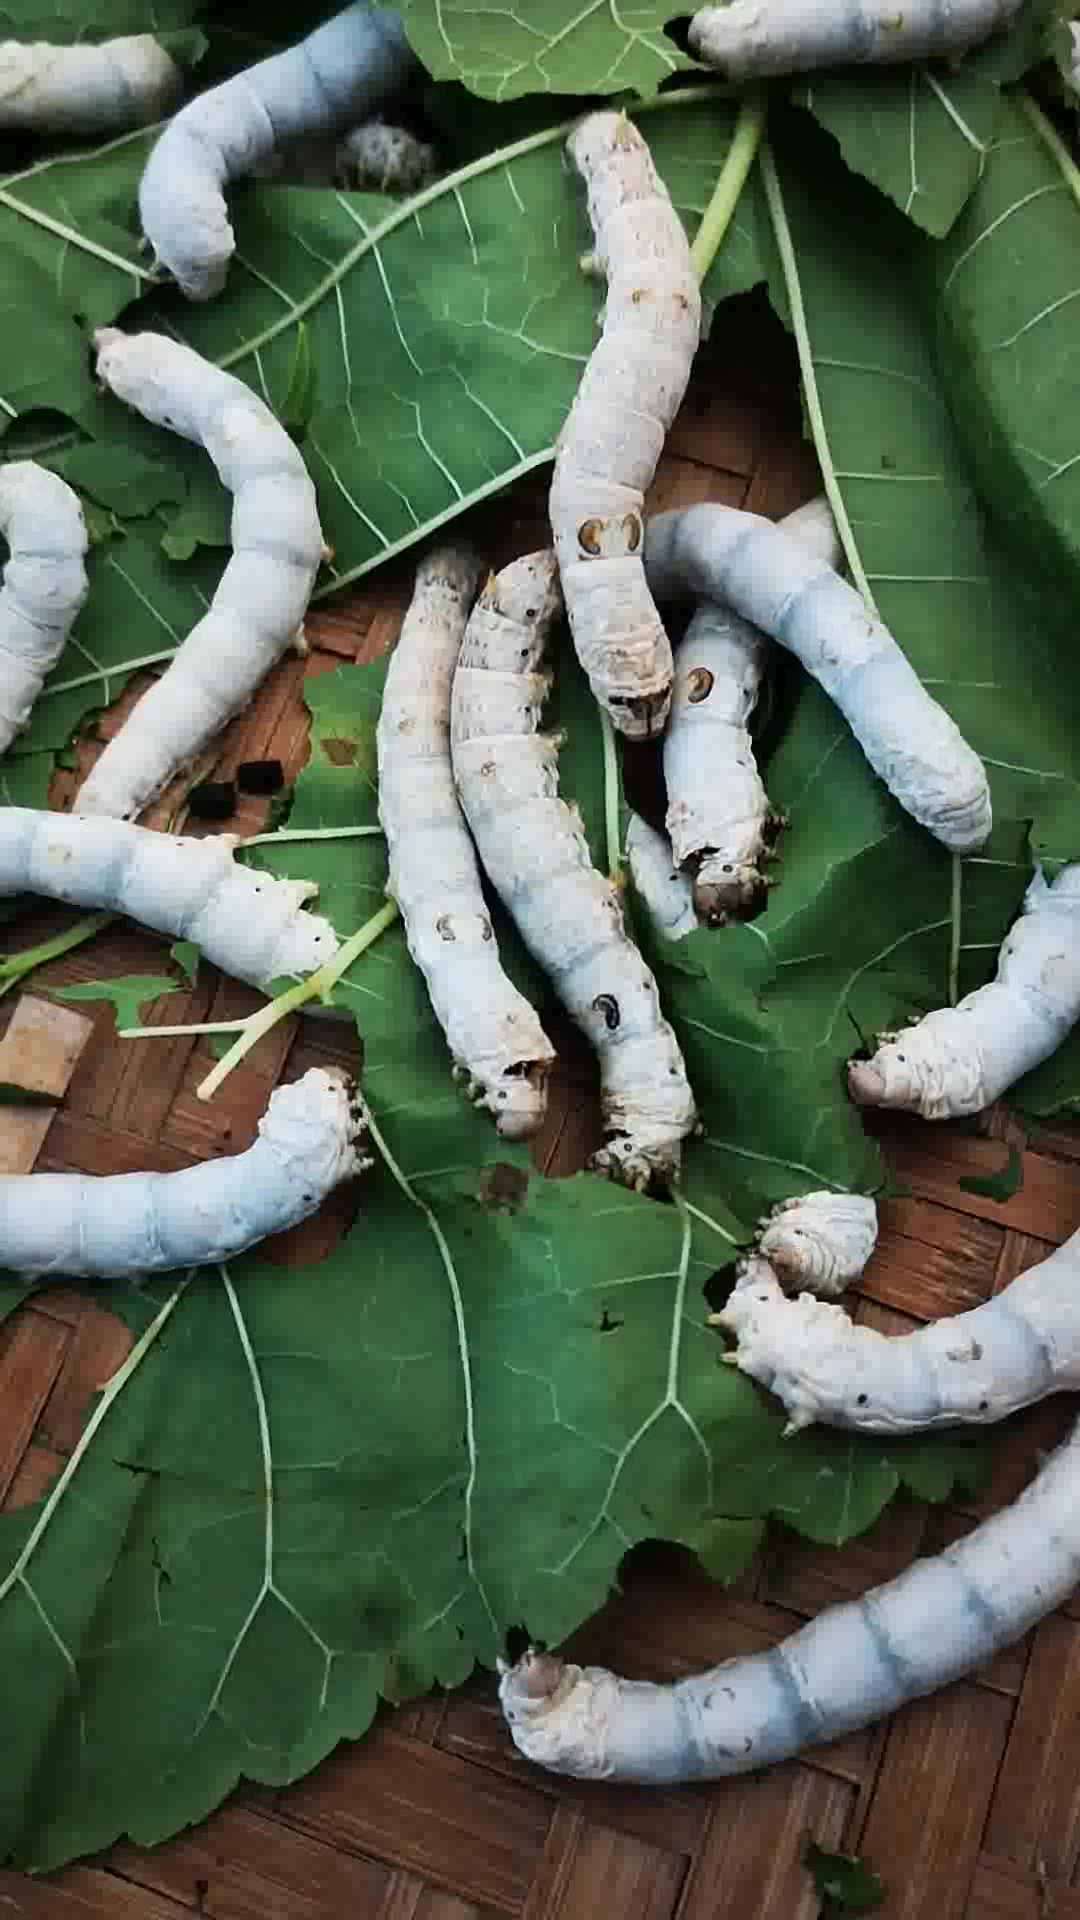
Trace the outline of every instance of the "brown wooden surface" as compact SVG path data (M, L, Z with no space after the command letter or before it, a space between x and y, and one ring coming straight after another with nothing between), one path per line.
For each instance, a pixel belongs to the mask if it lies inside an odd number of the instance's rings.
M43 1881L0 1872L0 1909L45 1920L176 1920L185 1910L231 1920L489 1920L512 1914L524 1920L744 1920L814 1920L817 1905L800 1861L805 1839L866 1854L888 1884L887 1920L1080 1920L1080 1605L1075 1601L984 1672L880 1726L762 1777L663 1794L559 1784L520 1761L499 1723L490 1680L385 1715L368 1740L342 1748L309 1778L282 1792L246 1789L203 1825L150 1852L127 1844ZM857 1593L960 1534L990 1507L1014 1496L1073 1411L1061 1400L1014 1421L989 1493L968 1506L929 1511L900 1499L870 1533L837 1553L774 1530L751 1570L727 1593L712 1586L684 1555L659 1550L635 1554L623 1594L577 1636L575 1650L638 1676L669 1677L772 1642L822 1606ZM1080 1225L1080 1137L1050 1128L1030 1140L999 1110L981 1139L895 1123L880 1131L907 1195L884 1206L882 1240L861 1289L860 1318L890 1331L967 1307L997 1290ZM203 1041L118 1042L107 1007L87 1005L94 1028L36 1164L94 1172L176 1166L247 1145L274 1081L338 1051L342 1037L324 1025L291 1023L266 1038L208 1107L193 1092L212 1060ZM781 515L814 488L786 368L763 373L758 321L726 323L674 431L652 504L718 499ZM86 1404L127 1350L124 1329L74 1289L44 1293L0 1328L0 1493L9 1507L38 1497L77 1439ZM301 678L382 651L394 638L411 571L407 557L342 610L311 619L309 660L285 662L226 742L223 765L273 752L296 774L306 754ZM164 971L164 943L124 926L45 969L32 989L109 974ZM496 563L542 539L543 475L471 521ZM594 1125L579 1064L539 1149L539 1163L557 1172L575 1165ZM203 971L197 987L158 1004L162 1024L230 1017L256 1004L256 995ZM960 1175L1001 1166L1007 1140L1024 1147L1024 1186L1006 1205L964 1192ZM278 1252L308 1259L340 1229L334 1204ZM18 940L56 929L66 917L44 908ZM247 802L240 826L255 830L261 806Z

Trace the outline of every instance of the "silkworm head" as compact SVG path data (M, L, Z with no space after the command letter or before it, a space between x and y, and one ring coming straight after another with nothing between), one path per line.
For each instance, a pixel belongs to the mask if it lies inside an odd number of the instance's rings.
M498 1134L505 1139L516 1142L532 1137L539 1129L545 1119L547 1100L547 1066L535 1062L518 1072L503 1075L489 1100L484 1103L489 1106L496 1119Z
M849 1095L856 1104L870 1106L907 1108L918 1096L917 1080L912 1061L901 1043L887 1043L879 1048L870 1061L849 1061L847 1076Z
M768 891L765 876L752 864L707 857L701 862L692 884L694 905L700 919L709 926L720 927L734 922L750 921L763 911L767 901Z

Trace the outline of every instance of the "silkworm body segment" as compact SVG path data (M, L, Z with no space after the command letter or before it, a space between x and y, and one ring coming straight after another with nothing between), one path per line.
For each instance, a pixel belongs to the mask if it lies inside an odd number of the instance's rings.
M619 730L632 738L659 733L669 712L673 671L670 643L646 583L642 564L644 495L653 477L666 436L686 390L700 331L700 296L686 234L641 135L623 115L603 111L587 116L570 135L567 150L586 184L597 268L608 276L602 338L590 358L557 446L549 509L567 614L578 655L598 700Z

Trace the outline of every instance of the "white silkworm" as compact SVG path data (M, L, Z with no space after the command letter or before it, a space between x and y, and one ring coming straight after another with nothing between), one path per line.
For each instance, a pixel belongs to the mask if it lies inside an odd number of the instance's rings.
M78 497L61 478L32 461L17 461L0 467L0 531L11 550L0 592L0 754L5 750L27 722L46 675L57 662L89 589L84 562L88 539Z
M356 3L325 22L293 48L270 57L190 101L168 125L149 157L139 189L139 206L143 228L159 263L169 270L189 299L206 301L222 290L236 245L223 192L228 183L252 172L279 149L307 137L336 134L363 121L418 70L397 11Z
M318 889L308 882L283 879L235 864L231 836L193 838L159 833L107 818L95 819L7 806L0 808L0 897L30 892L86 909L102 909L124 914L156 932L194 943L209 962L237 979L260 986L286 976L309 974L334 956L340 943L329 921L301 909Z
M675 1035L662 1014L655 980L628 936L615 890L593 865L579 819L558 794L557 740L537 733L549 681L541 667L547 634L560 609L555 558L549 551L520 558L488 582L470 618L454 681L452 715L453 768L459 795L485 870L515 921L528 948L548 974L562 1002L598 1052L606 1143L590 1164L636 1188L673 1179L679 1169L681 1141L696 1124L694 1102Z
M670 644L642 569L642 510L666 436L686 390L700 331L700 295L685 232L642 136L623 115L602 111L588 116L571 133L566 148L586 184L597 266L608 276L602 338L590 358L557 445L549 509L567 614L579 658L597 699L620 731L634 738L658 734L669 711L673 670Z
M501 1662L500 1700L513 1740L524 1755L549 1771L580 1777L657 1785L712 1779L761 1769L866 1726L941 1688L1011 1644L1068 1598L1080 1577L1080 1422L1065 1446L1056 1451L1013 1505L996 1514L937 1557L917 1561L895 1579L850 1602L829 1608L774 1648L737 1658L668 1686L625 1680L602 1668L583 1667L531 1650L511 1669Z
M984 767L946 712L932 699L890 633L869 613L859 593L779 527L759 516L718 505L702 505L653 517L646 526L645 563L648 581L659 599L691 596L723 602L794 654L839 708L873 769L908 813L954 853L970 854L984 843L992 824L989 787Z
M769 644L764 634L724 606L708 600L697 608L675 653L675 678L670 717L663 741L663 763L668 798L667 827L676 863L692 876L694 904L701 920L712 927L755 917L765 907L769 882L763 870L783 819L771 810L756 763L748 722L759 698ZM823 565L837 567L842 553L827 500L822 495L779 524Z
M863 1272L875 1248L878 1228L876 1203L868 1196L822 1191L790 1198L778 1204L760 1224L757 1248L791 1292L809 1291L821 1295L839 1295Z
M955 1423L990 1424L1051 1394L1080 1387L1080 1238L1080 1233L981 1306L893 1338L852 1322L841 1307L808 1296L787 1299L766 1259L750 1260L722 1311L710 1319L739 1338L732 1362L776 1394L788 1411L790 1432L818 1421L832 1425L892 1433L918 1431Z
M871 1060L849 1062L848 1083L852 1097L859 1105L909 1109L932 1121L978 1113L999 1098L1014 1082L1057 1051L1080 1016L1080 863L1063 867L1050 886L1038 868L1025 894L1022 910L1001 947L995 980L965 996L956 1006L936 1009L898 1035L883 1036Z
M59 1173L0 1176L0 1266L42 1280L72 1278L117 1279L219 1263L235 1257L252 1245L309 1217L333 1188L371 1164L361 1147L364 1128L355 1090L344 1075L317 1068L272 1093L255 1142L247 1151L166 1174L145 1172L106 1176Z
M190 764L227 722L239 712L290 645L303 648L303 620L324 550L314 488L299 450L264 401L237 378L212 365L192 349L162 334L97 330L98 376L117 396L149 420L202 445L233 496L232 553L210 607L178 649L164 674L147 690L101 756L77 796L77 811L128 818L139 814L178 771Z
M152 34L115 37L97 44L83 43L64 45L7 41L0 43L0 132L50 135L88 135L108 133L153 122L168 110L183 85L183 72Z
M658 931L669 940L680 940L698 927L689 878L675 865L670 840L631 811L626 836L626 855L632 884Z
M1012 22L1024 0L912 0L894 7L879 0L727 0L726 4L704 6L694 16L688 33L691 53L732 80L796 73L839 64L890 64L950 56L964 52Z
M456 1070L467 1077L469 1097L495 1116L502 1136L521 1139L536 1131L545 1116L547 1075L556 1055L533 1009L505 975L483 893L476 855L455 790L450 748L451 687L479 572L472 554L442 547L418 565L413 597L389 664L377 732L379 811L389 852L389 891L401 909L410 953L424 976L432 1005L447 1040Z

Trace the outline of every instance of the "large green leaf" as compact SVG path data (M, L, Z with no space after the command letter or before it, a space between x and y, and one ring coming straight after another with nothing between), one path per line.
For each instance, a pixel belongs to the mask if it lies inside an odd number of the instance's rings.
M402 12L413 47L434 78L460 80L481 97L506 101L527 93L591 93L600 95L631 91L650 96L665 78L694 64L663 31L672 14L671 0L586 0L533 0L516 9L512 0L403 0Z
M381 1693L394 1697L465 1678L476 1659L491 1663L512 1626L555 1642L603 1600L626 1547L653 1535L683 1541L723 1578L744 1566L770 1511L816 1539L838 1541L869 1524L902 1481L939 1497L973 1465L968 1445L883 1446L825 1433L783 1442L780 1419L722 1362L701 1289L744 1231L719 1199L711 1216L631 1196L586 1175L554 1183L537 1178L502 1205L489 1175L496 1162L525 1167L465 1103L400 932L391 932L364 957L337 993L363 1034L365 1090L377 1130L378 1165L364 1180L359 1221L334 1254L311 1271L288 1270L251 1258L180 1287L106 1293L146 1342L48 1501L0 1519L0 1677L7 1709L6 1761L0 1786L0 1848L39 1869L104 1845L122 1830L149 1844L208 1812L244 1775L274 1785L302 1775L340 1739L364 1733ZM289 816L292 833L374 820L373 737L382 673L344 668L311 682L314 750ZM380 839L289 841L252 855L275 869L322 878L323 900L343 933L381 899L386 864ZM587 689L567 683L561 706L583 756Z
M1039 569L1054 573L1071 594L1080 582L1080 443L1076 406L1076 328L1080 290L1080 173L1037 107L1023 95L1009 98L978 190L944 246L927 262L939 325L938 345L955 417L966 442L980 488L1010 536L1021 562L1037 554Z

